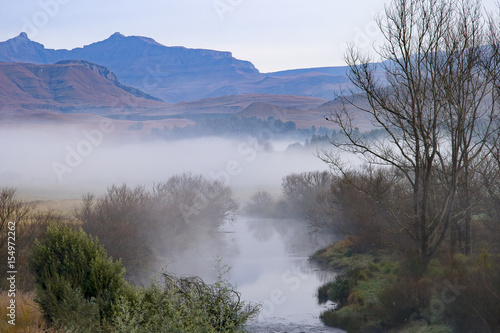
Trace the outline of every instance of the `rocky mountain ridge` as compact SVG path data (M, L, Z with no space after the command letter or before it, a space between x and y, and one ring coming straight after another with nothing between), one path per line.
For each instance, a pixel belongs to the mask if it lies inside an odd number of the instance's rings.
M106 67L116 74L122 83L135 88L170 103L198 100L204 98L243 94L271 94L294 95L333 99L338 89L338 85L347 83L344 67L293 70L264 74L259 72L251 62L237 59L229 52L200 49L191 49L179 46L164 46L150 38L138 36L125 36L117 32L105 40L70 50L59 50L47 49L41 44L30 40L24 32L18 36L0 43L0 62L17 62L41 64L51 64L59 61L76 59L89 61Z

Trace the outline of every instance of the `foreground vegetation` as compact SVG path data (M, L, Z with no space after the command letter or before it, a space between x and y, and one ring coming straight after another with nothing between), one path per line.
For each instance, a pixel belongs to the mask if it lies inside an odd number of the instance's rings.
M500 28L493 15L484 11L480 1L422 0L393 0L378 21L384 40L376 51L384 60L379 66L353 47L346 54L353 89L337 99L342 106L328 118L339 128L331 142L337 149L319 154L333 172L314 172L288 175L283 180L283 199L274 202L266 191L255 194L246 208L248 212L268 216L291 216L304 218L312 229L343 235L344 240L316 254L313 258L340 272L335 281L319 288L320 301L331 300L338 306L321 314L324 323L354 332L500 332L500 149L500 75ZM230 190L221 184L187 174L173 178L149 191L140 187L114 186L102 197L87 196L76 216L83 230L51 229L45 237L43 228L52 218L30 216L30 207L16 202L9 190L2 193L0 231L4 231L7 220L19 220L19 254L32 253L31 270L37 290L36 299L48 324L56 328L97 331L165 330L175 332L204 331L235 332L258 308L240 303L238 294L221 279L213 286L196 279L179 279L166 275L145 289L137 290L127 283L120 263L109 258L93 237L98 237L113 258L120 258L129 272L128 280L140 281L157 258L170 251L173 244L188 244L215 230L236 206ZM356 113L370 118L379 136L369 138L356 128ZM284 132L295 130L294 125L270 119L266 122L254 119L249 122L252 131L275 124L282 125ZM222 125L238 132L242 123L228 119L211 122L210 132ZM362 167L352 168L338 151L353 153L366 163ZM31 240L39 234L42 240L30 251ZM170 130L155 134L169 136ZM188 135L196 127L183 130Z
M50 327L48 323L44 320L43 315L34 299L35 295L33 292L16 292L16 325L14 326L8 324L7 320L2 320L7 317L8 312L7 308L12 298L8 296L8 292L4 291L0 293L0 315L2 319L0 321L0 331L12 333L18 332L33 333L61 333L65 330L59 330L53 327Z
M16 221L16 267L18 271L16 283L16 326L2 321L1 332L68 332L240 332L247 320L257 315L260 306L241 301L240 295L226 278L230 270L218 263L218 279L211 285L196 277L176 277L166 272L145 283L146 287L137 287L133 284L139 275L144 276L153 269L158 255L171 255L176 246L180 252L201 237L209 237L236 208L230 189L220 183L185 173L158 184L151 193L140 187L112 186L102 198L87 195L70 221L56 213L37 210L34 204L17 200L13 188L1 188L0 225L0 247L7 252L7 221ZM2 290L8 290L6 271L2 270ZM13 296L2 291L1 302L9 303ZM126 262L133 274L127 274L122 262ZM174 241L187 243L182 248ZM108 250L117 256L108 258ZM5 306L0 313L6 317Z
M30 259L30 269L34 276L36 288L35 298L30 294L17 296L16 326L4 325L2 331L37 331L86 332L236 332L242 331L246 321L258 314L259 306L241 301L240 295L227 280L228 269L218 264L219 276L215 283L207 284L197 277L186 277L178 278L167 273L161 275L162 281L155 279L148 287L138 288L125 281L120 261L115 261L108 257L102 245L79 228L65 225L53 225L48 228L46 236L35 244ZM2 295L2 302L8 302L7 295Z

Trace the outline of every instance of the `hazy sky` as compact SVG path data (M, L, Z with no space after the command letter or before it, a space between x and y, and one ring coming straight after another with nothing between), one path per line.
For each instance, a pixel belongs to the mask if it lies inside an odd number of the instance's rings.
M167 46L180 45L193 48L206 48L232 52L235 57L252 62L262 72L296 68L343 65L343 52L347 42L353 42L369 49L379 36L372 17L384 9L385 0L167 0L19 0L15 1L0 1L0 42L26 31L31 39L43 44L48 48L62 48L69 49L105 39L117 31L125 35L140 35L150 37ZM489 0L483 2L489 6L496 0Z

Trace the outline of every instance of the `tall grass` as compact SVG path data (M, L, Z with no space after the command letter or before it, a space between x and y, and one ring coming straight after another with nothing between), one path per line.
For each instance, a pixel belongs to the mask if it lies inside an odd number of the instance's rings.
M2 291L0 294L0 332L5 333L23 332L24 333L34 333L49 332L54 333L65 332L63 331L48 327L38 306L34 301L34 293L32 292L27 293L16 291L15 302L16 300L16 314L15 325L8 324L7 309L12 298L9 297L7 291Z

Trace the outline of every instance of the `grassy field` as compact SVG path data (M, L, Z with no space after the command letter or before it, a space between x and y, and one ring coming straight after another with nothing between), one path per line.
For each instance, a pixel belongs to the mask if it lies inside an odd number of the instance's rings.
M37 204L36 211L52 211L56 213L59 213L67 217L71 217L74 213L75 209L79 208L82 202L82 199L59 199L55 200L35 200L36 206Z

